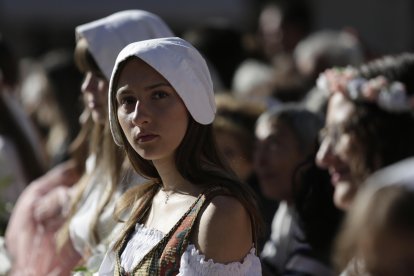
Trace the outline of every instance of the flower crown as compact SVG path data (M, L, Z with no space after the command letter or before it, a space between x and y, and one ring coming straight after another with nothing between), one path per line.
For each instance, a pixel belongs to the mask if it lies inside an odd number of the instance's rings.
M408 96L404 84L397 81L390 83L384 76L380 76L370 79L366 79L358 76L357 71L351 67L347 67L345 68L337 68L329 69L322 73L317 80L317 87L329 95L335 93L341 93L351 100L356 101L368 102L377 104L380 108L390 112L405 112L414 109L414 96Z

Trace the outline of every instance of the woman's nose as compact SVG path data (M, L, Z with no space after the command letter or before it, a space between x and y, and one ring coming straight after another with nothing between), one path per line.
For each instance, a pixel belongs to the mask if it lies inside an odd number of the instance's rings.
M82 93L95 93L97 89L97 82L91 73L87 73L85 77L81 86L81 89Z
M322 142L320 146L316 155L316 163L319 167L324 168L326 168L331 164L334 157L333 149L332 148L332 143L328 140L330 139L325 138Z
M140 126L141 126L149 122L150 120L149 113L147 109L144 104L140 101L138 100L135 105L135 107L132 120L135 125Z

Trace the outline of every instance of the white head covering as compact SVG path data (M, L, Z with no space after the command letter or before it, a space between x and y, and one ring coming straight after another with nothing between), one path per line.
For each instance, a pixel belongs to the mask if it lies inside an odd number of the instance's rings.
M189 112L195 121L201 124L207 125L213 122L216 110L214 95L213 85L209 71L206 62L199 52L189 42L177 37L164 38L154 39L133 43L124 48L118 55L110 81L109 98L109 113L111 130L115 141L118 145L122 145L122 140L116 119L115 100L115 85L114 80L119 71L120 64L130 57L138 57L144 61L162 75L173 87L184 103Z
M404 187L414 193L414 158L411 157L392 164L385 167L379 170L374 173L365 181L365 185L363 185L366 189L370 189L375 191L380 189L384 187L393 186L399 186Z
M88 44L88 48L102 72L109 80L111 76L112 69L118 54L125 46L132 42L161 37L170 37L174 35L170 29L162 19L156 15L142 10L127 10L116 13L104 18L78 26L75 30L77 40L81 38L85 38Z

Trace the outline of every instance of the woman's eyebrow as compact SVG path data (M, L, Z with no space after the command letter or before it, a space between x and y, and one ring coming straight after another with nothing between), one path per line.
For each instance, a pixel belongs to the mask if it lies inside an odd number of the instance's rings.
M145 86L145 90L149 90L165 86L171 88L173 87L168 83L164 82L160 82L162 83L158 83L150 85L146 87Z
M164 87L173 88L171 84L164 82L160 82L162 83L157 83L149 85L143 88L146 90L150 90L155 89L160 87ZM116 96L129 93L130 92L131 92L128 85L126 83L126 85L119 88L116 92Z
M115 96L119 96L120 95L129 93L130 91L128 87L128 85L124 85L126 86L123 86L118 89L117 90Z

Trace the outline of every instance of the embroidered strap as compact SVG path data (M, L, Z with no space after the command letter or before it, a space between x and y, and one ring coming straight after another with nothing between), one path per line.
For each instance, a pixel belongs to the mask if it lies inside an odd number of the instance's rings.
M189 242L191 233L195 222L200 212L205 208L207 203L211 201L217 195L226 193L224 189L219 187L214 187L202 193L198 200L190 210L188 214L184 217L182 221L175 230L171 237L167 243L160 257L160 275L174 275L178 274L180 266L181 257L186 250Z
M173 275L178 274L180 265L181 256L185 251L188 245L191 232L195 221L206 200L204 193L180 224L171 236L170 240L167 243L160 257L160 275Z

